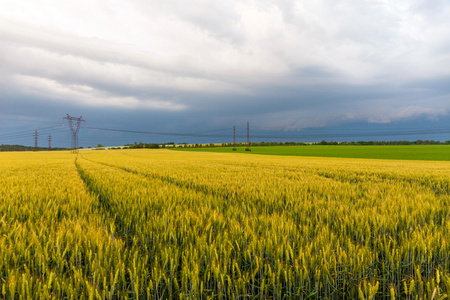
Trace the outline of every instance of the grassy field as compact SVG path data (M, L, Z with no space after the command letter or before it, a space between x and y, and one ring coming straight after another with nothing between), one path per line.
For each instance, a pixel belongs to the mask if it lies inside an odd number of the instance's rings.
M245 147L237 147L237 151L232 151L232 147L200 148L174 148L174 150L187 151L202 151L211 152L230 153L235 152L239 153L271 155L294 156L329 157L352 158L381 159L408 160L423 160L450 161L450 145L429 145L385 146L386 145L374 146L346 145L305 145L303 146L258 146L252 147L250 152L245 151Z
M164 150L135 149L130 150L83 151L76 155L65 152L0 153L0 299L447 299L450 292L450 162L378 160L187 152Z

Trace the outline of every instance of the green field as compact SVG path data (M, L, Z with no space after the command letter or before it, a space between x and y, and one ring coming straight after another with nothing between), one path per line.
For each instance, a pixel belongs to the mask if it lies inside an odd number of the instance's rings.
M350 158L383 159L410 160L423 160L446 161L450 161L450 145L407 145L393 146L389 145L373 146L349 145L304 145L302 146L259 146L251 147L251 152L245 151L245 147L237 147L237 151L232 151L232 147L193 148L176 148L176 150L189 151L201 151L227 153L235 152L240 153L271 155L296 156L327 157Z

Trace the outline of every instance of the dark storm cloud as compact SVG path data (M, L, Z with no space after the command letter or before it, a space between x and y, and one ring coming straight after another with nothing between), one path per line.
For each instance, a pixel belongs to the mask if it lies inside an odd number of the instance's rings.
M46 126L68 113L84 116L100 127L115 127L137 129L142 127L174 132L185 130L195 131L202 128L224 128L251 120L254 127L277 130L300 130L312 127L338 126L354 122L360 124L395 124L417 119L426 120L438 126L448 119L450 108L450 71L446 67L450 62L450 22L447 17L450 12L449 1L416 1L387 3L383 1L364 2L323 0L311 2L291 1L197 1L186 3L178 1L140 1L114 2L99 0L73 3L50 1L45 3L4 1L0 16L0 114L2 131L29 126Z

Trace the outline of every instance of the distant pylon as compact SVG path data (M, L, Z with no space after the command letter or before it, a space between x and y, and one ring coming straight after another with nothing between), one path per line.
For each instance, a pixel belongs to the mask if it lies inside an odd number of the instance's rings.
M249 151L251 151L250 147L249 138L249 123L247 120L247 148L244 150Z
M234 151L238 150L236 149L236 145L235 130L235 126L233 126L233 151Z
M49 135L48 138L48 150L51 151L51 135Z
M38 149L38 133L36 129L34 134L35 138L34 136L35 140L35 144L34 151L37 151Z
M71 117L71 116L67 114L67 116L63 118L63 126L64 124L64 120L67 119L69 124L69 127L71 131L72 135L72 140L71 149L72 153L77 153L78 151L78 132L80 128L81 122L84 122L86 127L86 121L82 119L82 116L78 117L80 118L75 117Z

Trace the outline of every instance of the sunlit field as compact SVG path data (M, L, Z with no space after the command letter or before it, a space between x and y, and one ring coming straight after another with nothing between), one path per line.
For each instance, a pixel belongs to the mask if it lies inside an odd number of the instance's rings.
M0 153L0 272L1 299L43 299L287 299L444 299L450 292L450 189L450 162L298 157L138 149L133 150L81 151L78 155L68 152Z

